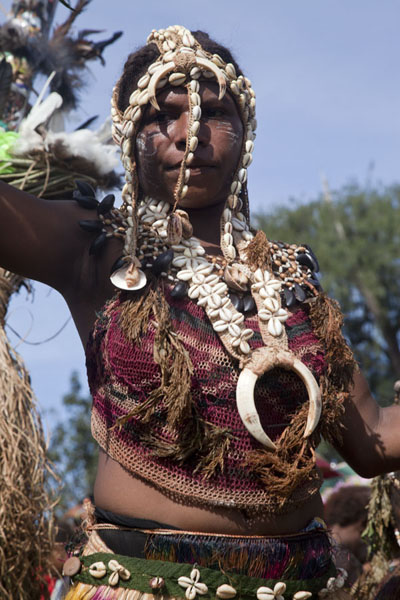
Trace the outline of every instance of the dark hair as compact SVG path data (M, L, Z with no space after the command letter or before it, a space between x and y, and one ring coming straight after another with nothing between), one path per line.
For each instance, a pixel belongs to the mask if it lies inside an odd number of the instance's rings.
M327 500L324 509L324 515L328 525L330 526L337 524L343 527L362 521L366 526L367 520L367 507L370 497L371 492L369 487L365 486L348 485L341 488L337 491L332 493Z
M118 108L123 113L129 103L129 98L132 92L137 86L137 82L147 69L159 57L159 52L156 44L152 43L142 47L129 55L124 67L123 72L119 81ZM199 30L191 32L195 39L200 43L204 50L212 54L217 53L227 63L232 63L238 75L242 74L240 68L233 57L229 49L222 45L211 39L207 33Z

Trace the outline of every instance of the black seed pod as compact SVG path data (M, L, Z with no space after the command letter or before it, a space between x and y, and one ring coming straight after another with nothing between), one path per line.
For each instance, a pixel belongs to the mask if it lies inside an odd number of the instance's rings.
M312 269L316 272L319 272L320 269L318 261L316 256L309 245L308 244L304 244L304 247L307 249L308 253L310 256L314 263L314 269Z
M99 254L102 249L104 246L107 240L107 236L106 232L102 232L94 239L89 248L89 253L90 255L94 255Z
M150 270L157 276L163 272L167 271L171 263L174 256L174 250L170 249L158 256L155 260Z
M299 302L303 302L306 298L306 293L301 286L297 283L295 283L294 286L294 295L297 301Z
M243 299L243 308L244 312L248 312L253 311L256 307L255 302L252 296L250 295L245 295Z
M78 190L74 190L73 195L74 200L82 207L86 209L93 209L97 208L98 204L99 204L97 200L94 198L86 196L82 196Z
M98 220L80 220L79 222L79 226L86 231L93 232L99 232L103 229L103 225L102 221Z
M179 281L174 287L171 291L171 296L174 298L179 299L184 298L187 294L188 288L188 284L183 281Z
M115 201L115 197L114 194L108 194L99 204L97 208L97 211L99 215L103 215L107 213L112 210Z
M296 258L296 259L298 263L307 267L313 271L314 271L316 266L315 262L309 254L305 253L303 254L298 254Z
M309 283L311 283L314 287L320 291L323 289L320 282L316 277L313 277L308 279Z
M244 311L244 305L243 298L233 293L230 293L229 296L230 300L237 311L242 312Z
M110 270L110 274L114 274L113 273L121 268L126 265L129 260L128 258L124 256L120 256L113 264Z
M296 305L297 301L294 292L290 289L286 287L285 287L283 291L284 298L285 302L287 308L291 308Z
M95 190L90 184L83 180L75 180L76 187L77 187L81 195L90 197L95 198L96 194Z

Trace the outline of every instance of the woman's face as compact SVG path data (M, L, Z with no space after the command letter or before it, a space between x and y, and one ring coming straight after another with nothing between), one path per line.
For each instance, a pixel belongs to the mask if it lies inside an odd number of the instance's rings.
M231 95L227 92L222 100L218 100L219 87L215 82L204 82L200 84L201 107L202 113L197 147L190 168L191 173L188 183L189 189L187 195L180 203L181 208L204 208L224 201L229 193L231 182L240 158L243 136L243 125L235 103ZM149 105L145 113L136 141L136 159L140 186L146 195L173 203L173 194L178 178L180 166L185 152L189 118L188 98L186 89L182 87L174 88L168 87L157 96L160 112Z

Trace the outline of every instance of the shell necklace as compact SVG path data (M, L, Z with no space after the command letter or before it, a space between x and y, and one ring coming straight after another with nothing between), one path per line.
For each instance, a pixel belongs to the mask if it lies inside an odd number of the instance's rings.
M321 399L319 387L311 372L288 348L288 342L284 323L290 314L281 305L282 281L278 279L267 269L252 270L245 262L245 249L253 236L247 227L247 240L237 244L241 261L230 264L248 279L257 310L261 335L265 346L252 351L249 342L254 333L252 329L245 327L245 316L236 309L230 299L228 285L219 274L215 263L208 261L205 250L198 239L192 236L187 239L182 238L178 243L167 245L170 203L146 197L138 208L138 224L139 245L138 260L145 260L150 241L161 243L159 259L164 256L165 268L171 267L170 275L164 270L160 273L171 281L184 283L189 297L205 310L214 330L231 356L238 360L241 370L237 386L237 407L244 425L256 439L269 448L277 449L263 429L254 403L254 388L258 377L272 368L279 367L294 371L303 381L309 394L310 406L304 437L308 437L314 430L318 422L321 410ZM123 266L111 275L111 281L119 288L133 290L141 285L127 286L126 272L131 266ZM130 244L127 238L124 244Z

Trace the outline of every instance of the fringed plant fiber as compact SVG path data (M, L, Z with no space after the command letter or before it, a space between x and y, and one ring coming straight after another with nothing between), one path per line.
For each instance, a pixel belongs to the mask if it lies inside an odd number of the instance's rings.
M143 425L147 425L147 429L141 437L158 457L172 458L181 464L197 452L197 469L206 477L210 477L219 469L223 470L224 460L231 438L229 430L206 422L198 416L191 392L193 366L188 352L171 324L170 309L160 282L153 281L144 295L137 297L130 296L122 304L119 321L121 329L128 340L140 345L140 337L146 333L152 316L156 325L156 332L154 342L154 362L160 366L161 382L159 387L150 393L146 401L123 417L118 419L115 426L122 426L134 417L139 416ZM172 440L163 440L154 436L151 425L156 412L162 407L166 412L166 422L172 434Z
M341 419L344 409L344 401L349 396L354 374L358 368L352 352L342 334L343 316L338 303L324 294L320 294L310 304L310 316L315 334L323 343L325 350L326 370L324 376L319 379L323 402L323 411L320 432L326 441L333 443L341 439Z
M78 583L68 593L65 600L160 600L160 594L155 595L141 592L136 590L129 590L122 588L117 588L117 589L106 586L102 586L96 587L88 584ZM169 596L163 593L161 597L164 600L177 600L175 597Z
M43 583L41 577L50 571L50 556L53 540L52 501L46 487L46 479L50 472L50 467L46 457L46 448L41 421L36 406L28 374L21 359L11 346L4 330L4 321L10 295L22 285L23 279L1 269L0 276L0 461L0 597L4 600L29 600L40 598Z
M272 261L271 257L270 244L264 232L259 230L245 250L248 264L255 268L272 269Z

